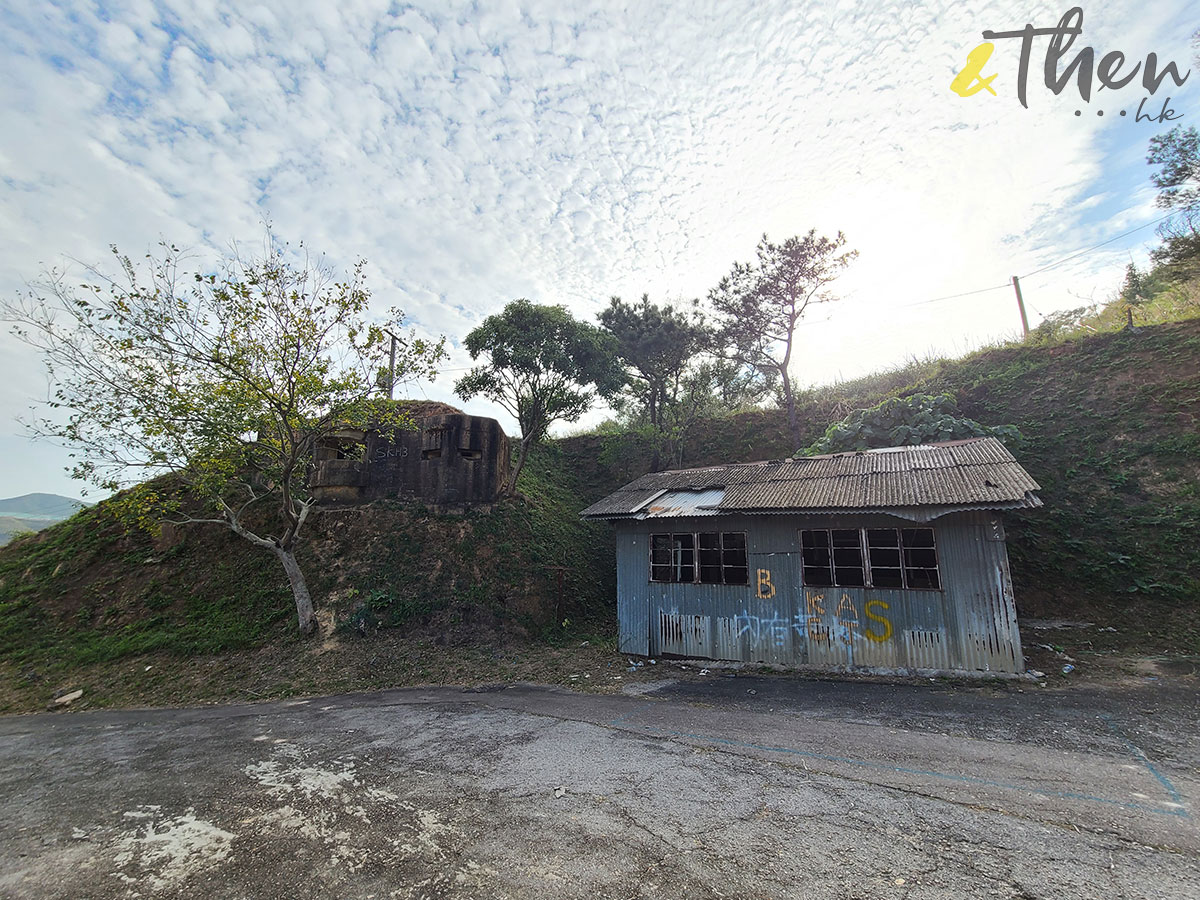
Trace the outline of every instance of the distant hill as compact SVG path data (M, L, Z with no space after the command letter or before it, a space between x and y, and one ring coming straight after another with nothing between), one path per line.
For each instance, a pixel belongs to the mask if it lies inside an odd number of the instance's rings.
M55 494L39 493L32 493L26 495L0 500L0 546L7 544L15 534L30 531L39 531L59 521L69 518L81 509L90 505L81 501Z
M31 493L22 496L0 500L0 517L9 517L55 521L68 518L80 509L91 504L56 494L38 493Z
M7 544L16 534L39 531L56 523L59 519L38 519L10 516L0 516L0 546Z

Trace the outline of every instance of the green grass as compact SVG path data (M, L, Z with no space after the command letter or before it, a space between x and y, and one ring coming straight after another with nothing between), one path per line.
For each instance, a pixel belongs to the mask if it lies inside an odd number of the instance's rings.
M26 537L0 552L0 657L14 665L56 670L156 651L194 655L255 646L281 635L280 624L289 618L290 593L270 569L278 564L269 556L207 534L193 549L204 556L204 577L187 577L198 561L187 551L156 552L148 535L126 531L102 506L89 508L38 535ZM218 546L222 552L208 556Z

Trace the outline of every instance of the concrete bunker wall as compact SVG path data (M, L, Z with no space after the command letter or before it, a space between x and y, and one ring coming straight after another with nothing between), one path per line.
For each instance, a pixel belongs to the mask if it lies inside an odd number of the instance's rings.
M467 415L434 415L419 419L416 429L360 430L347 429L330 437L317 449L311 487L320 502L365 503L380 499L420 500L434 505L467 505L493 502L499 495L509 475L510 455L508 440L497 420Z

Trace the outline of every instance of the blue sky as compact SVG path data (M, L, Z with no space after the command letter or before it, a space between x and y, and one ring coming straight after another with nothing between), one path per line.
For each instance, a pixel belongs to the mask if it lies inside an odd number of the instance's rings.
M164 239L213 257L235 242L260 245L266 219L281 239L306 242L341 268L364 256L379 309L400 305L419 328L455 341L515 296L563 304L592 319L612 295L682 301L705 294L736 260L749 260L759 237L842 230L861 255L836 286L841 302L817 308L801 333L796 375L803 384L854 376L933 352L958 354L1020 328L1011 289L931 303L928 299L999 285L1158 217L1144 157L1148 140L1167 126L1132 120L1144 88L1099 91L1086 105L1072 86L1056 97L1039 81L1046 40L1035 41L1028 110L1016 101L1016 42L1001 42L987 67L998 93L959 97L948 86L983 32L1055 25L1067 6L1044 3L509 3L325 3L0 3L0 291L10 297L49 266L104 262L111 242L136 255ZM47 392L37 359L7 335L0 336L1 497L37 490L79 495L58 448L26 441L16 419ZM1083 32L1072 49L1121 50L1133 64L1152 52L1186 71L1194 64L1188 38L1200 23L1198 4L1165 1L1084 4ZM1111 297L1130 258L1143 262L1154 232L1149 228L1022 282L1032 318ZM1200 73L1178 88L1168 80L1148 108L1169 96L1184 125L1200 117ZM453 372L414 388L413 395L452 400ZM450 369L469 362L456 345ZM470 411L501 416L481 403Z

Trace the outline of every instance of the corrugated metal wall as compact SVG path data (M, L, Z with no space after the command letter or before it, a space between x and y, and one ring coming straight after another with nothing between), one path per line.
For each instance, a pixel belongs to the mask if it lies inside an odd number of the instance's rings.
M996 514L974 512L949 515L933 522L942 590L911 590L851 587L806 587L801 584L799 529L804 528L914 527L912 522L881 515L846 517L746 516L617 522L619 646L623 652L651 655L667 654L790 665L810 664L837 669L926 669L1017 672L1024 670L1002 527ZM746 531L750 573L749 586L653 583L649 581L649 534L668 531L715 531Z

